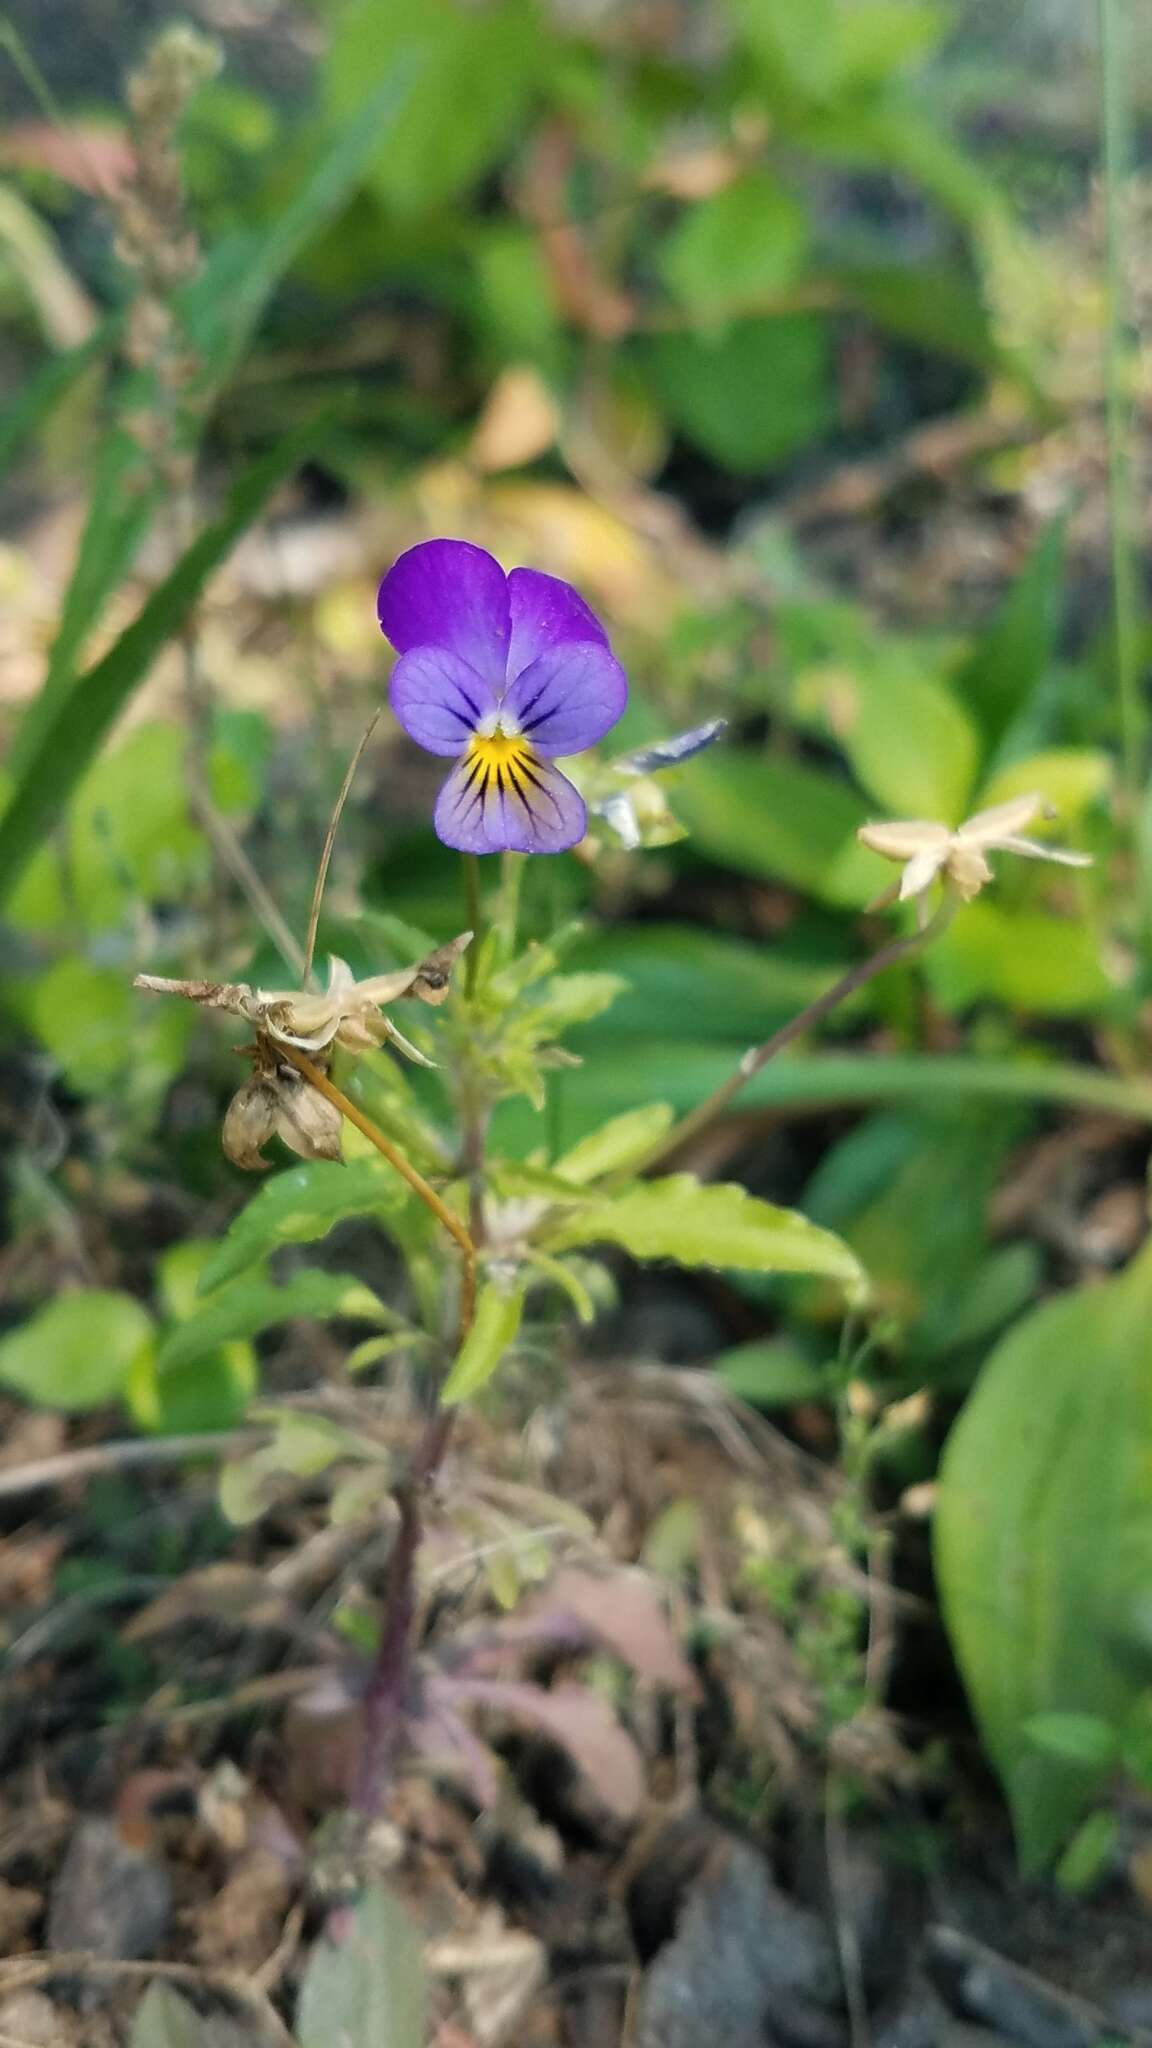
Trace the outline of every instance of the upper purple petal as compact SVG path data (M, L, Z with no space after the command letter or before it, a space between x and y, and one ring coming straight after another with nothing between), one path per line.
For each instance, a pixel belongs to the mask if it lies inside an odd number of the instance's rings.
M435 807L434 824L440 839L451 848L478 854L505 851L537 853L560 852L576 844L586 834L587 814L583 799L561 771L542 759L533 761L530 774L521 773L518 790L506 782L502 789L476 773L476 765L465 758L456 765L443 786Z
M580 752L596 743L617 721L625 708L628 692L626 675L605 644L588 639L560 642L542 653L511 683L503 701L536 751L546 756L561 756Z
M390 702L397 718L411 738L431 753L447 756L459 755L467 746L482 716L497 704L497 691L466 661L443 646L424 645L403 653L394 665L389 687Z
M416 647L438 646L459 656L496 688L502 687L506 674L511 625L508 581L498 562L485 550L462 540L445 539L421 543L400 556L383 580L378 595L378 616L382 631L400 655Z
M528 568L515 568L507 577L511 614L511 643L508 656L507 675L512 681L542 653L559 642L593 641L608 647L608 634L582 596L565 581Z

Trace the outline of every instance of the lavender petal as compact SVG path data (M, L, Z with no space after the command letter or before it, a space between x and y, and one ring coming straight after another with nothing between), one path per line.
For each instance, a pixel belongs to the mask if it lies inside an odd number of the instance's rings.
M497 704L497 692L470 664L444 646L423 645L402 654L393 669L389 687L390 702L395 715L409 736L427 751L444 756L458 756L467 745L481 718Z
M504 851L545 853L560 852L576 844L586 834L587 814L583 799L563 774L544 760L534 758L528 767L517 772L514 785L506 776L501 788L473 757L465 757L450 774L440 793L434 813L435 830L443 843L456 849L477 854Z
M503 703L535 750L546 756L562 756L580 752L596 743L617 722L626 705L628 689L625 673L606 646L588 641L564 641L541 653L509 686Z
M511 639L506 673L513 680L544 652L559 643L591 641L605 647L609 645L606 631L584 599L568 582L529 568L512 569L507 580L511 614Z
M648 775L676 765L700 752L715 742L727 728L728 720L717 717L698 726L673 735L613 760L611 766L618 772L633 775Z
M378 595L378 616L382 631L400 655L416 647L435 646L445 648L466 661L495 688L502 687L505 678L510 632L510 608L507 579L498 562L487 551L461 540L445 539L421 543L400 556L383 580Z

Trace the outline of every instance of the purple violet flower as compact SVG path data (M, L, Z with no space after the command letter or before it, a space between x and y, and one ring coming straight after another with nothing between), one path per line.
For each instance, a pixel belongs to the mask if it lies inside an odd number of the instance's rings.
M582 796L552 762L592 747L617 722L625 707L628 683L597 618L575 589L558 579L525 567L507 574L487 551L462 540L435 540L417 545L399 557L381 584L378 600L379 625L399 655L389 684L392 709L410 737L432 754L458 757L434 807L435 830L446 845L467 852L559 852L576 844L585 834L587 815Z

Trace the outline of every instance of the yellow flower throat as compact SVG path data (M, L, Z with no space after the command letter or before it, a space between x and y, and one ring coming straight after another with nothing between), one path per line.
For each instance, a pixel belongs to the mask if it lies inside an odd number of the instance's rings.
M509 791L522 797L538 782L533 749L525 736L497 731L489 735L474 735L469 744L467 758L469 784L485 796L493 790L501 796Z

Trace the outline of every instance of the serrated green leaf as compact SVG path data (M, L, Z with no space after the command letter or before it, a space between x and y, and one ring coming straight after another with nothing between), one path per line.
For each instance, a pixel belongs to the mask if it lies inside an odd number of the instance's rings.
M156 1364L160 1374L189 1364L234 1340L253 1337L268 1328L297 1317L332 1318L378 1321L382 1307L373 1292L355 1277L308 1268L291 1276L283 1285L247 1275L224 1287L163 1338Z
M1121 1277L1050 1300L1019 1323L993 1354L949 1439L941 1471L935 1530L936 1564L946 1620L987 1748L1009 1796L1022 1866L1033 1873L1048 1865L1083 1811L1101 1776L1099 1765L1054 1754L1035 1743L1028 1729L1038 1716L1089 1716L1117 1729L1147 1686L1150 1654L1145 1603L1152 1543L1152 1388L1148 1335L1152 1310L1152 1252L1146 1249Z
M599 1244L615 1244L639 1259L668 1259L684 1265L818 1276L839 1282L853 1300L863 1297L866 1276L853 1252L840 1239L795 1212L763 1202L735 1184L703 1184L692 1175L682 1174L626 1186L556 1221L542 1240L549 1251Z
M73 1413L99 1406L118 1395L139 1353L152 1342L153 1324L148 1312L131 1296L122 1292L86 1289L58 1297L20 1328L0 1338L0 1384L41 1405Z
M491 1378L519 1331L523 1308L524 1290L522 1285L503 1286L489 1279L480 1289L474 1321L443 1388L440 1400L447 1406L456 1405L478 1393Z
M205 1267L201 1281L202 1293L214 1290L261 1261L282 1245L311 1242L324 1237L338 1222L360 1215L379 1215L382 1220L400 1215L408 1199L408 1189L382 1160L375 1158L342 1163L321 1160L293 1168L268 1181L234 1220L221 1244Z
M351 1914L341 1914L339 1937L325 1936L313 1947L304 1975L295 2023L300 2048L425 2048L427 1998L419 1943L405 1910L391 1893L376 1885L361 1895Z
M556 1162L555 1172L565 1180L585 1184L593 1182L610 1173L627 1170L645 1159L671 1126L675 1116L672 1107L665 1103L654 1103L616 1117L581 1141Z

